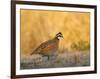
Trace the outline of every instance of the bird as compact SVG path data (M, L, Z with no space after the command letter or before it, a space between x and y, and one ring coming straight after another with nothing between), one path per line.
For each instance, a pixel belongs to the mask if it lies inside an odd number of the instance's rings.
M63 39L63 36L61 32L58 32L55 36L54 38L53 36L53 38L42 43L29 55L38 54L39 54L43 56L47 56L48 58L49 61L50 56L54 55L54 52L55 54L58 50L59 46L59 41L62 37Z

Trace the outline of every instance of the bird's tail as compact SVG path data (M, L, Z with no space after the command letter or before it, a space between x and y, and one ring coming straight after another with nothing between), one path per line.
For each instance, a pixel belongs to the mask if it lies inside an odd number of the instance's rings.
M31 55L36 54L34 53L36 52L32 52L32 53L29 54Z
M30 53L30 55L36 54L36 51L32 51L34 52Z
M37 54L39 51L38 52L36 48L31 54L30 52L30 55Z
M32 55L33 55L33 51L32 53L29 54Z

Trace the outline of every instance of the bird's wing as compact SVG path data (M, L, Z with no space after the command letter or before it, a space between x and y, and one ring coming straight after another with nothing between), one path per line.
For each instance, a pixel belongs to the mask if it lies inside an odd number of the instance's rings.
M46 49L46 47L45 43L43 43L37 47L31 54L32 55L33 54L37 54L35 53L39 54L45 47Z
M49 46L52 41L53 40L49 40L49 41L44 42L37 47L31 54L31 55L37 53L39 53L44 49Z

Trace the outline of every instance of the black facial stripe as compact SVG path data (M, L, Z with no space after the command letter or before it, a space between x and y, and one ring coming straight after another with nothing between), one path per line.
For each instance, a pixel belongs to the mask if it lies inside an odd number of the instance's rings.
M57 36L62 36L62 34L57 34Z

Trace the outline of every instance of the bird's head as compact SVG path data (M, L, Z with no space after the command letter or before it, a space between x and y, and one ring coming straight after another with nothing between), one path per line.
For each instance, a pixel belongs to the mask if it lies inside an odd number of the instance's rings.
M56 37L59 41L59 39L63 38L63 36L61 32L60 32L56 34Z

